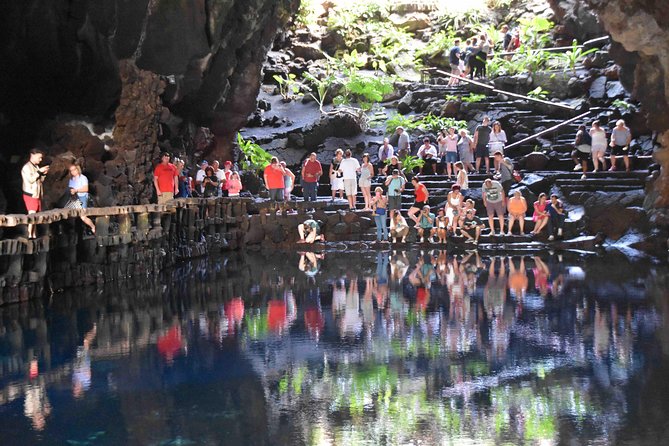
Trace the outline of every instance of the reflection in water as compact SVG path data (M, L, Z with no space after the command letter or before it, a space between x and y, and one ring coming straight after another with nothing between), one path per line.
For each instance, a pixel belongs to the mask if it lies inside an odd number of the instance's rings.
M7 444L61 443L104 444L217 444L224 437L227 444L298 445L348 444L503 444L614 443L636 416L634 401L645 386L644 375L666 372L656 337L663 338L665 316L648 300L657 271L651 263L631 264L619 258L618 268L604 259L557 256L480 257L476 251L457 256L436 250L415 252L296 254L288 265L272 266L276 261L251 253L185 265L160 282L142 280L139 289L106 289L60 295L45 303L34 302L0 309L0 437ZM636 421L635 432L644 433ZM17 414L26 422L15 423Z

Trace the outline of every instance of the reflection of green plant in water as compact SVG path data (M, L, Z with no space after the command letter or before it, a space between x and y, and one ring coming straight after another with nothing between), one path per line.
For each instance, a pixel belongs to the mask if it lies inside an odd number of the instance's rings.
M291 99L293 95L297 95L300 90L299 86L296 80L296 74L290 73L283 77L278 75L274 75L273 78L278 84L280 92L282 98L286 100Z
M248 335L251 339L256 340L265 339L267 336L269 331L267 314L258 311L251 313L247 313L244 318L244 326Z
M245 140L238 132L237 139L237 144L243 156L240 163L242 170L259 170L265 168L270 163L272 156L270 154L257 144L249 140Z

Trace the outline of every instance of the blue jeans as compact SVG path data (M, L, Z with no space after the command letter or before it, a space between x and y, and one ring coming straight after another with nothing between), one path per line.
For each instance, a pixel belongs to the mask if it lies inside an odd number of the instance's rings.
M376 236L377 240L388 240L387 215L381 215L375 214L374 219L375 217L376 231Z
M313 201L317 201L317 192L318 182L309 182L303 181L302 183L304 202Z

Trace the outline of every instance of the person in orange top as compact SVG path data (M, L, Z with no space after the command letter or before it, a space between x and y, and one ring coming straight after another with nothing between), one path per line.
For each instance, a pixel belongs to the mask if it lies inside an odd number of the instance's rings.
M424 206L428 204L429 193L425 185L420 182L418 176L415 176L411 179L414 186L415 202L408 211L408 217L412 219L417 225L419 219L414 215L421 211Z
M284 176L287 174L280 164L278 158L272 157L269 165L265 168L263 176L266 187L269 192L269 199L275 201L284 201Z
M525 199L519 190L515 190L514 195L508 201L507 206L509 223L508 221L508 231L507 235L512 235L512 229L515 221L518 221L520 228L520 235L524 235L524 221L527 210L527 204Z
M157 165L154 171L154 185L156 189L158 200L158 204L162 204L173 199L178 193L178 172L174 164L170 163L170 154L166 152L161 153L161 163Z

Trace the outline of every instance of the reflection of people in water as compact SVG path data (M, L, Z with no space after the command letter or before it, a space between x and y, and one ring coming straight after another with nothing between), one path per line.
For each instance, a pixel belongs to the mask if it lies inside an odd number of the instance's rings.
M157 341L157 348L160 353L168 364L172 363L174 359L181 351L184 346L183 340L181 332L181 328L176 321L171 328L164 335L159 337Z
M324 235L320 234L320 226L318 222L312 219L307 219L302 223L298 225L298 231L300 238L299 243L314 243L316 240L325 241Z
M311 337L318 341L324 329L324 318L322 313L320 297L320 290L316 284L313 276L308 278L307 294L304 305L304 320L307 331Z
M510 292L517 300L521 304L525 296L529 281L527 275L524 256L521 256L519 267L516 269L513 259L509 256L508 260L509 272L508 285Z
M90 349L90 345L96 337L97 331L97 327L95 323L92 329L85 335L82 346L77 349L76 359L73 368L72 385L73 383L72 391L74 398L78 398L82 397L84 392L90 388L91 380L91 370Z
M304 272L307 276L314 277L318 272L320 267L318 260L323 259L324 255L311 252L300 252L300 258L298 266L300 270Z
M430 290L433 279L435 275L434 266L432 262L432 257L429 253L425 253L419 257L419 258L415 268L409 275L409 281L416 289L416 310L423 311L426 309L430 299Z
M550 273L547 265L543 261L540 257L534 255L533 259L535 264L535 268L533 268L533 271L535 287L541 296L544 297L548 296L549 292L551 291L548 280Z
M46 393L46 384L43 377L40 377L26 385L24 400L24 415L30 419L34 430L41 431L46 427L46 419L50 414L51 410L51 406Z
M377 302L377 307L380 309L384 308L386 299L388 298L389 288L389 265L390 261L388 253L379 251L377 254L377 265L375 283L375 298Z
M343 306L340 300L336 310L339 316L339 327L341 336L355 336L359 335L362 329L362 325L363 321L360 312L360 298L358 288L358 279L355 275L350 278L349 288L345 292ZM337 299L342 299L340 294ZM333 297L333 309L334 307L334 295ZM343 309L343 315L341 313Z

